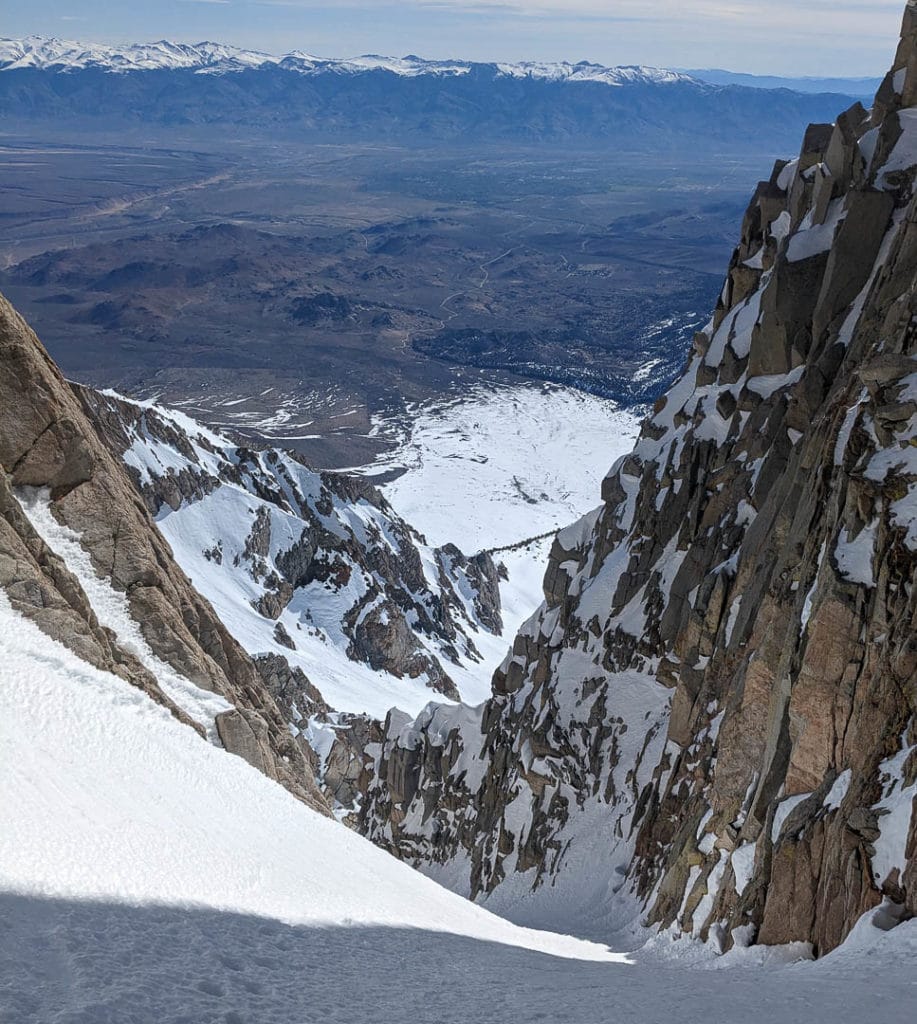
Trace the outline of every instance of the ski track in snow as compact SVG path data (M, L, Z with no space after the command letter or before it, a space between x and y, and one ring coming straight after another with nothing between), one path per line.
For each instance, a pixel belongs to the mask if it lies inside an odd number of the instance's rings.
M11 1024L304 1024L323 1022L347 1024L495 1024L519 1020L596 1024L617 1019L652 1024L742 1021L904 1024L912 1019L917 922L886 932L861 921L851 944L819 963L784 964L782 951L750 949L716 959L700 946L661 938L631 957L576 939L516 927L441 888L335 822L320 817L239 759L212 747L127 683L87 665L14 612L0 594L0 655L7 671L0 697L0 741L6 760L0 790L0 1017Z

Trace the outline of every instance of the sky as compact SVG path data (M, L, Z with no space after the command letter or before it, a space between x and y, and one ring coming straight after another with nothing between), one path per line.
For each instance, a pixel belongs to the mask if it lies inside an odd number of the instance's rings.
M0 34L15 37L34 34L108 43L170 39L191 42L207 39L278 53L298 49L322 56L341 57L366 53L480 60L589 60L609 65L634 63L683 68L718 68L762 74L853 77L883 75L889 66L905 0L400 0L338 0L141 0L0 0Z

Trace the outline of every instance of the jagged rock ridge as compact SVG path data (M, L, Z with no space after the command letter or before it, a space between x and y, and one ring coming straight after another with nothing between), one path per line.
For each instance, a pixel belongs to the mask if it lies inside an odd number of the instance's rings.
M456 699L460 696L451 674L481 661L474 639L484 631L499 635L502 629L497 569L489 555L467 557L453 545L435 549L393 511L379 491L359 477L313 471L295 454L276 449L258 451L238 445L181 414L72 385L110 451L124 463L148 509L182 565L251 654L282 655L302 668L317 667L324 673L313 681L337 710L357 710L336 697L329 658L336 654L344 675L353 676L357 665Z
M485 705L475 710L430 707L415 723L390 715L360 825L376 842L474 897L560 899L612 922L635 909L647 922L721 943L809 941L819 953L840 944L862 912L886 900L889 924L917 913L917 485L917 196L917 2L907 4L899 52L870 113L857 103L832 125L812 125L796 161L780 161L752 198L715 316L696 342L684 374L645 423L635 451L615 465L603 487L603 506L557 537L545 580L545 603L520 632Z

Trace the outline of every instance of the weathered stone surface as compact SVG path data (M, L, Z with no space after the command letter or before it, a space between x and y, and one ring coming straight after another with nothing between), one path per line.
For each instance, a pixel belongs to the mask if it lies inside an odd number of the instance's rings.
M52 514L80 537L97 573L126 595L131 613L153 652L178 672L205 689L220 693L239 708L259 716L273 756L271 774L301 799L328 814L304 756L290 757L290 733L250 660L179 569L122 465L105 447L112 420L93 421L92 409L106 404L67 384L31 330L4 298L0 297L0 501L3 505L0 581L15 606L51 635L94 664L114 672L142 687L185 721L189 720L161 692L154 678L98 624L78 583L35 535L8 488L27 487L46 488L50 493Z
M511 875L527 872L536 902L542 891L601 894L609 917L618 905L637 907L646 921L731 945L734 928L749 926L761 943L808 941L819 954L838 946L861 914L887 898L897 906L895 921L917 914L917 817L911 812L905 862L879 871L875 858L890 800L906 815L917 801L917 425L911 403L917 400L917 207L913 169L886 174L882 168L902 134L901 105L917 104L917 2L909 4L895 69L907 74L885 81L870 119L855 106L833 126L812 126L796 163L780 165L752 199L711 330L697 338L684 377L654 409L632 454L618 463L603 486L603 507L558 537L545 576L545 604L524 628L494 679L493 698L474 713L429 708L415 723L391 715L360 823L365 833L392 852L476 894L498 890ZM875 147L868 164L859 140L873 128ZM598 857L595 835L607 838Z
M323 769L323 784L325 793L334 807L357 809L372 780L372 774L381 746L383 735L383 724L365 716L337 715L335 727L336 738L327 756ZM341 819L352 827L358 826L358 815L352 810Z

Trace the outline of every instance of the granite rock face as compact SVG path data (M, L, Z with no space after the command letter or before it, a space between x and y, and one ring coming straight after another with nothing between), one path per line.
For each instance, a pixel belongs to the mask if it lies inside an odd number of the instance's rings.
M122 646L113 632L101 626L79 580L37 533L17 496L25 488L45 494L53 517L77 537L97 576L126 598L131 616L154 655L195 687L222 695L257 732L265 771L312 807L328 814L327 804L317 787L308 760L292 739L282 716L252 663L177 565L122 464L111 455L96 424L21 317L0 296L0 584L14 608L35 621L42 630L97 667L111 671L143 689L201 732L205 729L164 693L154 674Z
M917 2L908 3L901 45L871 113L856 105L833 124L811 126L797 160L780 162L754 193L712 322L696 340L684 375L648 417L634 451L617 463L604 483L600 508L557 536L545 579L545 603L522 629L494 680L491 700L478 709L429 708L415 723L390 714L360 826L374 841L470 895L526 894L533 903L566 895L618 924L626 916L719 943L809 941L820 954L838 946L861 914L886 899L896 920L917 914L917 239Z

